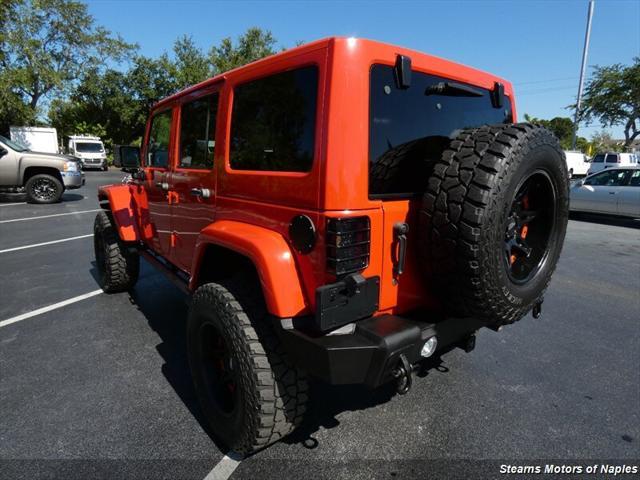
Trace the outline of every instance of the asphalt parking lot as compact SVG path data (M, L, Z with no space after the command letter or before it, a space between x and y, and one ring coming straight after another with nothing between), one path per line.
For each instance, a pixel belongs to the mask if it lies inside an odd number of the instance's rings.
M12 478L224 478L233 470L231 478L369 478L499 477L496 465L557 462L581 464L588 459L639 464L640 454L640 229L634 221L571 220L563 253L538 321L528 317L498 333L488 330L480 331L475 352L451 351L419 378L406 396L395 396L392 388L373 390L312 384L312 403L304 425L294 436L238 463L225 457L206 430L192 389L184 347L186 299L174 286L145 264L133 294L100 295L93 262L92 225L97 205L97 185L121 181L120 171L88 172L85 188L66 193L62 204L38 206L26 204L18 197L0 199L0 478ZM70 299L78 301L30 316L33 311ZM22 247L69 238L74 239L28 248Z

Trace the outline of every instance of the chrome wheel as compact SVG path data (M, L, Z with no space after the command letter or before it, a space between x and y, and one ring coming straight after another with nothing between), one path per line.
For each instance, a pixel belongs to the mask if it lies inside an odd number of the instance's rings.
M50 201L56 198L58 191L57 186L52 179L42 178L38 178L33 184L31 188L32 190L32 196L36 199L40 201Z

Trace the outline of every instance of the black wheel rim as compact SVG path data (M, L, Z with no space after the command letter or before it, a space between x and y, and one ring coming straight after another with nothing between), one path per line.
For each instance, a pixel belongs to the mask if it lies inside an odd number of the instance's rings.
M57 194L57 189L56 185L53 180L45 178L40 178L35 180L32 186L32 192L34 197L39 200L46 201L51 200L55 198Z
M226 341L215 326L211 323L204 323L200 330L200 350L204 379L204 383L208 396L218 411L225 416L231 416L236 408L238 394L237 369L229 347Z
M505 222L504 249L504 258L507 274L512 282L521 285L530 282L542 268L548 257L555 222L556 210L556 191L550 177L545 171L536 170L522 180L518 186L510 209Z

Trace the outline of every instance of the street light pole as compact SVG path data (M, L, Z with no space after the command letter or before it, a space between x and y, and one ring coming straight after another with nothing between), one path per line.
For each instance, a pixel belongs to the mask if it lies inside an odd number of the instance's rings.
M582 62L579 83L574 122L574 128L572 140L572 150L575 150L577 133L579 120L579 115L583 90L584 76L586 68L590 37L593 12L595 0L589 0L588 15L583 52L582 57Z

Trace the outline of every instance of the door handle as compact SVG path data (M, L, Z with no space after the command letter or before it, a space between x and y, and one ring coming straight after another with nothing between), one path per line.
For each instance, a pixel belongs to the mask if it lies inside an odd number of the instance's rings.
M169 189L169 184L166 182L157 182L155 183L156 187L160 188L165 191Z
M617 193L615 192L611 192L610 190L609 194L611 195L615 195Z
M406 259L407 241L407 234L409 230L409 225L406 223L396 223L393 228L395 234L399 245L398 251L398 255L397 264L394 272L398 275L402 275L404 271L405 263Z
M193 196L205 198L210 198L211 194L211 190L204 188L192 188L189 193Z

